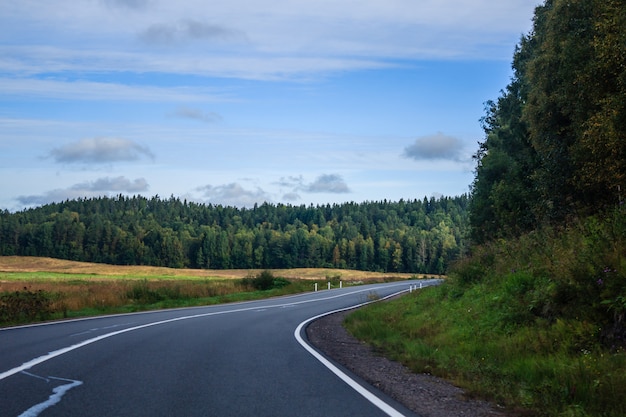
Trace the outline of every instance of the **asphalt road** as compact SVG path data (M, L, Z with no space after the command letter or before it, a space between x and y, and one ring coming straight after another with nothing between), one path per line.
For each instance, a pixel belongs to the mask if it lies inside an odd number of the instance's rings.
M306 343L304 328L310 319L329 312L362 304L375 296L384 297L419 285L419 280L320 291L299 295L252 302L111 316L12 328L0 330L0 416L68 416L217 416L273 416L410 416L414 414L336 364L323 357ZM424 286L437 283L433 281L421 281Z

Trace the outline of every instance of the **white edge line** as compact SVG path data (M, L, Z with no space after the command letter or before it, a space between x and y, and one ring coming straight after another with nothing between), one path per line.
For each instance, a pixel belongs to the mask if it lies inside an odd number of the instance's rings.
M317 319L328 315L361 307L371 303L384 300L408 291L409 290L403 290L380 299L362 303L358 305L324 313L308 319L299 324L294 333L295 338L300 344L305 349L313 356L343 381L374 405L391 417L404 417L404 415L387 403L369 391L356 381L349 376L316 350L306 341L301 337L302 329L311 322Z
M24 371L49 360L98 341L121 334L153 326L175 322L189 319L254 310L259 308L259 306L205 313L180 317L154 322L132 327L101 335L78 343L67 347L56 350L26 362L19 366L0 373L0 381L18 373ZM361 289L356 291L347 292L336 295L291 303L286 304L301 304L320 301L328 299L337 298L371 290L372 289ZM284 304L268 305L264 308L275 308L283 306ZM369 303L364 303L355 307L358 307ZM55 322L59 324L64 322Z

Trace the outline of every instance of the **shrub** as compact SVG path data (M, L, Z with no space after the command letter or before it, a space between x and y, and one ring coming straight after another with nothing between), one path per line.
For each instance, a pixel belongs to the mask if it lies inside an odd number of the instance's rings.
M274 277L273 273L268 270L264 270L253 278L249 277L245 278L241 281L243 286L250 286L255 289L261 291L265 291L277 288L282 288L290 284L290 281L284 278L278 277Z
M49 318L52 313L52 294L41 290L32 291L25 287L22 291L7 292L0 295L0 322L15 323L33 321L37 319L42 320Z

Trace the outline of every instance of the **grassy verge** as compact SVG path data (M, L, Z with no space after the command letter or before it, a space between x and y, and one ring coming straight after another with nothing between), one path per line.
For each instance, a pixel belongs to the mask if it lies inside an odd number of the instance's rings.
M597 330L588 323L571 320L558 320L553 323L539 321L532 326L508 327L503 325L501 310L494 310L494 305L503 302L498 297L502 290L477 286L460 295L447 283L440 287L425 290L388 303L380 303L358 311L347 317L346 326L355 336L372 344L384 355L404 363L415 372L429 373L449 379L473 395L488 399L514 410L527 409L530 415L555 416L626 416L626 353L620 349L612 352L596 347L588 339Z
M93 278L85 279L79 275L69 280L67 276L61 281L43 280L39 278L26 281L15 280L4 282L0 286L0 326L20 324L56 319L131 312L169 308L187 307L245 301L304 292L313 290L314 281L277 279L262 287L255 285L255 277L250 277L239 280L208 279L204 280L179 278L175 280L121 279L100 281Z
M203 270L180 270L165 268L116 266L65 261L46 258L12 257L0 257L0 326L4 326L48 320L169 308L188 307L251 300L312 291L316 283L321 290L326 289L329 282L336 288L342 279L345 285L379 282L407 278L411 275L395 277L368 272L315 269L266 271L246 270L213 271ZM299 272L303 278L297 278Z
M626 281L624 274L626 227L612 221L602 224L593 219L564 232L546 231L511 242L500 241L475 253L474 257L459 265L446 283L439 287L427 289L388 303L380 303L355 312L346 319L346 326L354 335L371 343L386 356L403 362L416 372L425 372L444 377L466 389L470 394L491 400L523 415L616 417L626 415L626 366L624 304Z
M78 276L71 279L56 281L33 279L26 281L15 280L2 283L0 294L0 325L9 325L64 318L70 318L104 314L122 313L165 308L186 307L256 299L311 290L310 282L291 282L279 288L270 287L260 290L242 280L202 280L181 278L174 280L125 279L98 281L91 278L86 280Z

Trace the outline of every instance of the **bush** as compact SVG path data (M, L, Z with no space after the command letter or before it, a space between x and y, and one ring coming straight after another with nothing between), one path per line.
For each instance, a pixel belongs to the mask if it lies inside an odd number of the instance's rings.
M49 318L52 313L52 295L42 290L32 291L25 287L22 291L17 291L0 294L0 322L5 323L16 323L33 321L37 319L42 320Z
M258 274L253 278L249 277L242 279L242 286L250 286L255 289L261 291L266 291L268 290L282 288L290 284L290 281L284 278L279 277L275 277L271 271L265 270Z

